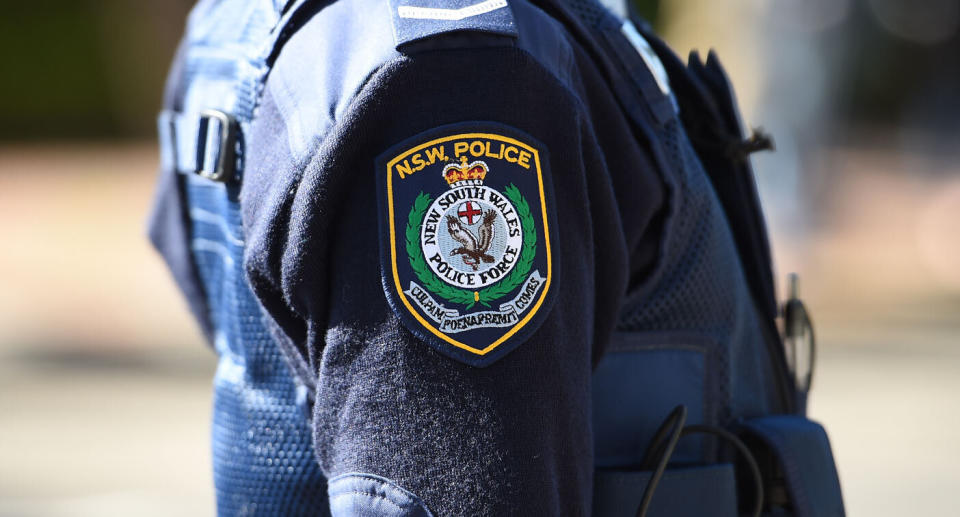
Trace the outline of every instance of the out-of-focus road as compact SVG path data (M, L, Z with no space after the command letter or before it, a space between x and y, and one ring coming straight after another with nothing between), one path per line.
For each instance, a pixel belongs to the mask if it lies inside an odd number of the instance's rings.
M213 515L208 437L212 354L204 347L164 269L143 240L143 225L153 180L154 149L148 145L0 149L0 395L0 516L42 516ZM895 163L882 157L846 153L841 156L833 200L817 216L829 223L801 243L775 238L781 271L799 270L816 321L821 345L810 415L825 423L832 437L850 516L946 515L959 513L953 495L960 482L955 464L960 455L960 338L960 267L954 222L960 219L959 173L922 177L898 174Z
M213 515L212 479L209 470L208 427L212 360L204 354L125 354L114 351L77 353L64 350L21 352L18 357L3 356L0 383L0 516L127 516Z
M958 328L941 333L901 332L878 334L856 344L825 340L819 363L811 407L811 416L827 426L839 467L848 513L852 516L958 515L960 507L952 495L960 485L956 462L960 455L960 397L960 349L957 345Z

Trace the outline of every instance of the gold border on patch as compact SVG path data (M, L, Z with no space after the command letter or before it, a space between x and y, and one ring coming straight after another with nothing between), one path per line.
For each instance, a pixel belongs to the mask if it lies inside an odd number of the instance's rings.
M492 133L483 133L474 132L457 134L431 140L407 150L388 161L386 166L388 209L388 225L390 236L390 246L391 272L397 295L407 309L421 325L446 343L479 356L483 356L493 351L528 324L541 307L547 297L553 278L553 265L549 224L540 154L538 150L516 139ZM415 309L405 294L400 280L397 263L397 239L395 223L396 219L393 190L393 172L396 165L412 154L435 145L462 139L486 139L501 142L519 147L531 153L537 176L538 194L540 198L541 218L543 226L544 245L547 272L544 287L534 305L523 316L518 323L505 332L502 336L483 348L479 348L453 338L438 329Z

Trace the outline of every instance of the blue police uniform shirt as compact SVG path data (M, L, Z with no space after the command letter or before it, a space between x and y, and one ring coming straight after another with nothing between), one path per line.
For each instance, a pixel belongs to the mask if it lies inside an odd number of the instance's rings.
M259 143L250 153L243 192L274 193L247 200L243 220L254 231L247 254L251 285L282 330L283 342L316 383L313 422L316 451L324 472L332 476L353 472L380 475L422 499L435 515L549 515L589 513L593 464L590 425L590 380L592 363L613 330L632 267L641 271L650 265L630 261L632 248L652 246L651 222L663 205L663 189L603 83L581 84L576 50L557 23L530 4L513 3L514 34L489 33L451 34L456 40L409 41L406 52L397 52L392 13L377 1L365 6L343 4L348 16L317 16L286 44L269 78L251 138ZM472 143L469 133L514 139L540 152L545 201L536 203L533 187L521 192L529 205L546 204L548 229L554 221L548 296L507 355L480 368L476 360L485 358L442 341L420 323L399 296L417 276L392 277L391 251L410 264L403 245L392 251L384 214L386 173L408 182L430 175L394 202L394 241L405 244L405 222L420 190L435 198L448 189L440 162L402 178L384 163L431 140L454 137L443 152L457 166L453 143ZM486 160L490 176L536 172L484 154L493 137L477 137L484 150L467 161ZM611 175L600 142L614 148L627 169ZM541 217L536 253L547 254ZM481 350L496 340L483 335L484 341L468 343ZM585 112L588 95L598 104L593 114ZM577 94L573 88L595 88L592 95ZM448 308L466 308L433 295ZM621 210L629 214L630 225L621 224ZM589 122L595 118L606 121L602 129ZM503 193L509 180L498 182L496 190Z
M597 444L593 371L607 352L675 346L698 382L701 422L722 423L741 416L784 410L760 320L722 212L680 124L672 94L647 57L637 52L621 61L599 52L604 37L624 46L623 22L592 2L464 1L340 0L318 5L277 56L246 131L241 185L225 189L244 239L233 262L248 285L256 307L219 309L260 322L282 355L287 374L309 393L309 427L321 481L329 480L329 503L334 515L577 515L590 513L595 465L631 465L641 445L611 438ZM211 339L223 334L224 320L211 317L211 280L197 271L196 227L183 222L198 198L175 173L162 175L151 232ZM191 103L190 34L169 82L167 105L178 110ZM275 20L282 10L272 2L226 0L200 3L192 22L198 26L209 13L253 3ZM696 443L686 450L692 460L707 455ZM679 381L660 378L667 390Z

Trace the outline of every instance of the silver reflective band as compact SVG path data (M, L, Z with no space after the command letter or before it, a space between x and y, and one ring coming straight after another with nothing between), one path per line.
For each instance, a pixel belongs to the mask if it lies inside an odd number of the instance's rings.
M211 109L207 109L200 112L199 126L197 133L196 164L195 173L212 181L227 182L232 178L235 171L235 156L234 147L236 139L236 123L230 115L222 111Z
M411 6L402 6L398 7L398 14L401 18L420 19L449 20L456 21L493 11L507 6L507 0L487 0L476 4L456 9L419 7Z
M649 44L632 23L628 20L623 23L621 27L621 31L631 44L637 51L654 77L662 93L669 95L671 91L669 83L668 75L662 63Z

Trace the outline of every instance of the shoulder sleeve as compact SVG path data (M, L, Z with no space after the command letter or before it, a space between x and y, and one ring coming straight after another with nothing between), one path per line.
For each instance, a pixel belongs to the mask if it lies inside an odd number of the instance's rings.
M592 346L612 328L628 274L627 253L609 174L578 98L524 51L506 47L434 51L398 58L373 75L303 166L287 156L282 143L288 128L269 91L263 103L264 118L252 139L275 144L254 151L244 189L244 223L249 230L246 263L251 283L295 369L315 390L314 426L316 453L327 476L356 474L365 479L382 479L422 503L435 515L477 515L589 513L593 463L589 411Z

